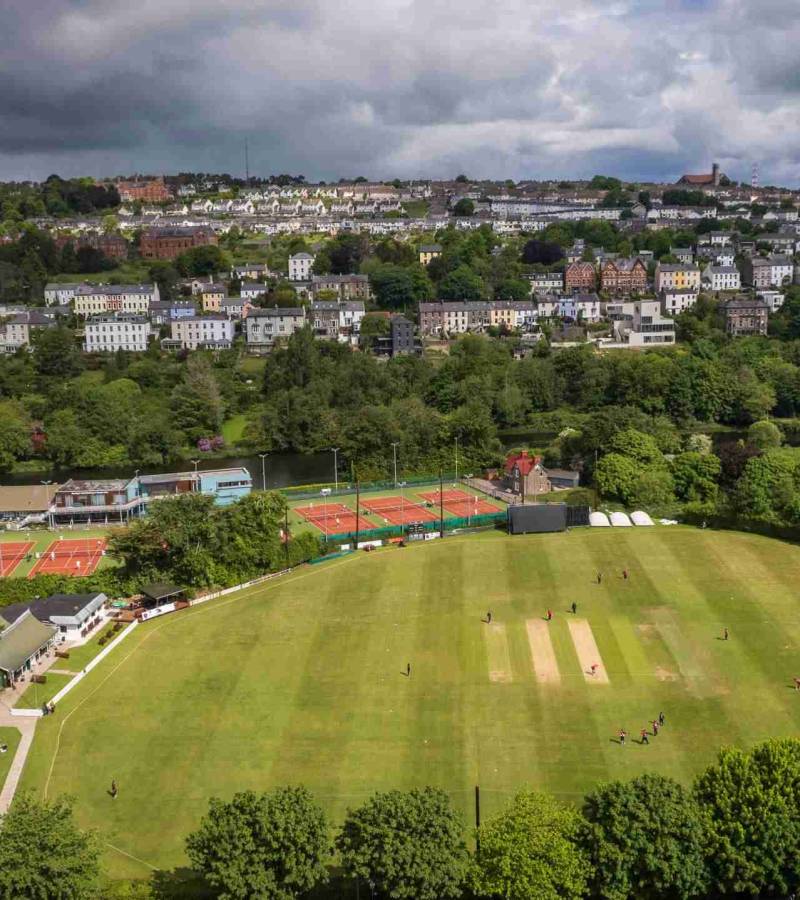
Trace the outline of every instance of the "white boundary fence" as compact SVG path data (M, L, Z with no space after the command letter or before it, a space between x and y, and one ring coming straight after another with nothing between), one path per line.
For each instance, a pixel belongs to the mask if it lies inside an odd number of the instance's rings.
M81 672L77 674L49 701L56 705L75 687L133 631L139 626L140 622L136 620L131 623L92 659ZM268 574L245 583L201 596L189 601L191 607L256 586L292 572L292 567L277 572ZM12 716L32 718L38 718L43 716L43 709L14 708L10 710ZM158 608L159 612L151 611L148 619L176 610L174 604L168 604L164 607Z

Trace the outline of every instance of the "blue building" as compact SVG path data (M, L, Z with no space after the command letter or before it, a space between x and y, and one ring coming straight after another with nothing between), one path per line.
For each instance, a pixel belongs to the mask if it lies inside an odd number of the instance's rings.
M50 525L78 523L124 523L145 513L148 505L161 498L196 492L213 496L217 505L228 505L248 495L252 489L252 477L245 467L136 476L130 479L71 480L57 489L48 512Z

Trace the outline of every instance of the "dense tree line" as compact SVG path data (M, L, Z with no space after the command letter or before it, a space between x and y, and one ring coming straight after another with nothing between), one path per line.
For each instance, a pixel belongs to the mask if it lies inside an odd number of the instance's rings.
M472 834L444 791L432 788L376 793L359 807L350 808L336 830L310 792L302 787L282 787L263 793L241 791L228 800L213 798L197 829L186 838L187 855L201 880L193 891L183 888L179 896L205 896L207 891L226 900L247 900L257 897L292 900L333 879L338 896L351 896L354 887L379 900L497 900L710 900L717 897L784 897L800 889L800 834L796 813L800 799L800 742L794 739L771 740L745 751L729 747L687 787L667 776L649 774L597 786L575 806L564 805L547 794L524 789ZM98 846L95 837L76 828L68 801L39 804L24 796L0 823L0 897L55 896L80 900L124 894L98 887ZM163 873L157 873L150 884L131 889L141 898L171 897ZM58 872L58 894L52 893L53 873ZM466 846L470 836L477 849Z
M113 531L109 543L109 553L122 563L121 577L141 583L149 581L169 581L194 588L240 584L266 573L298 564L320 554L320 543L316 536L306 532L290 538L284 532L287 503L280 494L258 492L249 495L226 507L215 506L213 496L194 493L182 494L150 505L147 516L133 521L129 527Z

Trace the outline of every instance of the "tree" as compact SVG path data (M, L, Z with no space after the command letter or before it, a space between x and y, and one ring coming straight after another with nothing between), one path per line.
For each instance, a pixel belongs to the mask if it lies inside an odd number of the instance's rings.
M21 458L31 451L31 431L30 426L23 418L14 403L0 404L0 472L7 472L12 468L17 459Z
M754 423L749 427L747 435L748 442L762 451L768 449L780 447L783 442L783 435L779 427L769 420L763 420Z
M694 797L705 825L705 846L713 895L766 896L782 896L800 889L800 820L797 815L800 798L800 742L794 739L769 740L746 752L733 747L721 750L715 763L699 776L694 786Z
M695 451L688 451L675 457L672 462L672 472L676 494L680 499L692 502L713 502L716 498L718 490L718 481L721 469L721 464L718 457L710 453L703 454Z
M454 179L456 183L464 184L469 182L469 177L465 174L459 174Z
M495 287L494 294L494 299L503 301L516 300L524 300L529 298L531 293L531 283L522 278L506 278Z
M648 465L652 463L663 461L663 456L655 440L652 436L633 429L627 429L617 433L612 439L610 445L613 452L622 454L643 465Z
M475 204L470 198L462 198L457 201L453 208L453 214L458 217L468 217L473 215L475 211Z
M199 828L186 839L187 853L191 861L223 900L248 900L255 897L288 900L304 894L327 879L325 861L329 851L328 826L325 815L304 787L284 787L259 795L252 791L236 793L229 803L213 797Z
M219 272L230 270L230 259L227 253L215 245L202 245L204 246L193 247L177 257L174 262L175 268L185 277L207 276Z
M639 474L639 467L633 459L617 453L609 453L600 460L596 469L595 475L598 488L603 496L619 498L624 501L629 496Z
M481 278L474 273L472 269L465 265L461 265L446 275L438 285L438 299L449 300L464 300L468 301L481 300L485 294L485 287Z
M672 476L669 471L660 467L650 466L638 472L627 494L624 498L626 503L638 507L662 507L674 501L674 485Z
M615 782L599 787L585 798L583 812L586 824L582 837L582 843L593 867L592 889L595 896L609 900L682 900L703 895L708 881L704 857L704 829L692 796L675 780L657 774L646 774L626 782Z
M80 830L74 822L71 801L61 797L51 803L37 802L28 794L21 794L4 817L0 818L0 898L47 898L51 900L87 900L94 897L99 868L99 847L94 835Z
M576 811L560 804L548 795L525 791L516 796L509 807L479 828L480 853L476 857L471 873L472 888L478 896L508 900L560 900L564 898L580 898L585 895L590 869L587 857L578 843L580 816Z
M396 791L375 794L366 804L355 810L348 810L341 831L336 840L344 869L351 877L372 881L380 894L400 900L446 900L459 897L467 872L468 857L463 839L463 823L443 791L429 787L406 792Z
M218 383L208 359L202 355L194 354L188 358L183 380L172 391L171 404L177 426L194 438L217 434L222 423L223 403Z
M64 326L33 328L31 341L35 366L40 375L67 379L73 377L82 370L84 362L73 332Z
M530 239L524 246L522 252L522 261L528 264L536 264L551 265L559 261L564 258L564 253L560 244L552 241L547 241L536 239Z

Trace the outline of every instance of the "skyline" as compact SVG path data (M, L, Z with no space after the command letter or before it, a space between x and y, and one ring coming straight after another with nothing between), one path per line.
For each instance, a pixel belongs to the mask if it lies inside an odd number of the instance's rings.
M46 0L34 10L19 2L0 13L0 22L10 38L0 58L0 180L40 180L55 172L63 176L196 171L244 173L244 141L249 140L250 174L303 173L311 182L363 175L371 179L453 177L462 171L474 178L589 178L598 172L632 180L672 182L685 172L706 171L714 159L733 180L749 182L752 164L759 164L761 184L800 185L800 69L792 58L793 37L800 32L788 0L614 0L565 0L554 13L547 2L464 0L456 15L417 0L350 0L334 9L318 0L233 0L222 9L210 0L144 0L134 10L118 0Z

